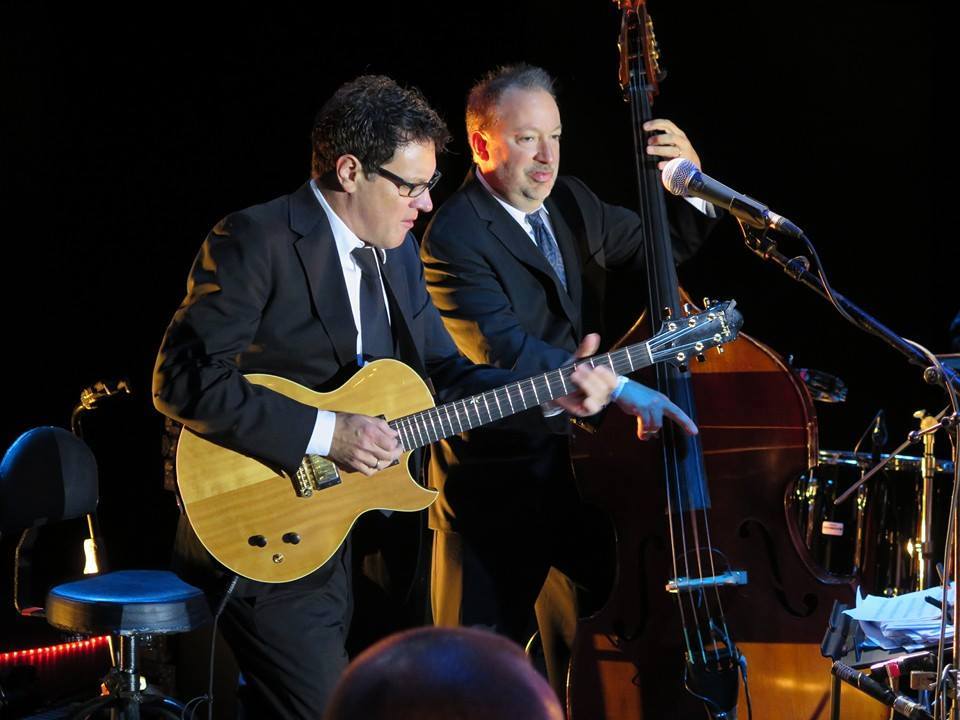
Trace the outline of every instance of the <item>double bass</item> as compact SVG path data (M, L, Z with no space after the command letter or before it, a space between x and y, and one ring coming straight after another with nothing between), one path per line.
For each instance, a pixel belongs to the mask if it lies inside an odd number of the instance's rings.
M797 479L817 462L817 419L808 390L773 350L742 334L721 353L691 360L686 367L664 366L640 379L660 390L697 422L701 434L689 438L667 422L660 442L637 443L634 419L609 412L598 433L574 432L573 459L582 498L606 510L615 529L617 574L611 593L601 610L578 623L569 670L566 699L569 720L609 720L715 718L746 716L784 720L827 720L830 708L830 664L819 653L834 601L853 603L853 578L832 576L815 565L797 525ZM652 105L663 77L652 23L643 2L621 0L620 81L630 105L639 192L639 211L644 223L649 294L647 310L617 346L638 341L659 327L682 323L696 307L677 281L663 191L655 159L646 158L643 124L653 118ZM844 718L883 718L883 706L855 693L843 692Z

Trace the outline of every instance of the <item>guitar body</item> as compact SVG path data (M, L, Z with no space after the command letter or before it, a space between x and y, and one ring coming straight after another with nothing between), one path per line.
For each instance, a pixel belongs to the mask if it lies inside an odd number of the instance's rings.
M421 487L410 474L408 464L410 452L405 452L398 463L369 477L359 473L339 472L339 482L312 491L309 496L298 495L295 480L259 461L211 442L184 428L177 452L177 482L188 519L204 547L223 565L245 578L268 583L288 582L306 576L324 564L337 550L360 515L370 510L417 511L426 508L435 500L437 492ZM367 364L338 389L327 393L316 392L289 380L265 374L246 375L247 380L299 401L326 410L381 416L387 421L434 407L433 398L423 380L402 362L386 359Z

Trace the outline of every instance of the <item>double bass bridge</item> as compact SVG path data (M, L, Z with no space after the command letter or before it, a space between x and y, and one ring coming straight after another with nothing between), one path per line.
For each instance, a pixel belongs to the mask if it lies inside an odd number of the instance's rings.
M671 593L689 593L711 588L726 586L740 586L748 584L747 571L735 570L713 576L692 578L686 577L675 578L668 581L664 589Z

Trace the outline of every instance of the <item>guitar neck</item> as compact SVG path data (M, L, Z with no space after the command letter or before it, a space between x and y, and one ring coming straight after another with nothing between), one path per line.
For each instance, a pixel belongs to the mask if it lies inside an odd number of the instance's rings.
M576 389L570 378L578 364L586 364L592 367L608 367L617 375L626 374L653 364L651 342L635 344L603 355L595 356L567 366L472 396L451 402L391 421L390 426L398 432L405 450L413 450L453 435L483 426L571 393Z

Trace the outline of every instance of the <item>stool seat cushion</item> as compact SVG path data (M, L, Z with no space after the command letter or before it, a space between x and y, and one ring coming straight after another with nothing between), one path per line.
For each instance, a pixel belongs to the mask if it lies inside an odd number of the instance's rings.
M49 591L46 604L47 620L51 625L71 632L131 635L136 634L169 634L189 631L207 622L210 617L208 602L202 591L184 582L172 572L149 570L131 570L113 572L59 585Z

